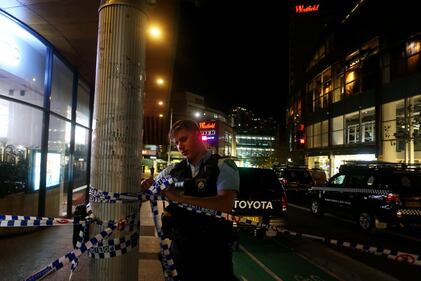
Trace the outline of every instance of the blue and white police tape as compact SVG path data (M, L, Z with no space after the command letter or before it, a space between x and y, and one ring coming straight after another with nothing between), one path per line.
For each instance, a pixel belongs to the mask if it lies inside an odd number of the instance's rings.
M130 251L135 248L138 244L139 238L139 232L136 232L129 235L101 241L96 247L92 247L88 252L89 257L96 259L102 259L120 256Z
M281 234L286 234L299 237L317 240L327 244L331 244L337 246L347 247L353 249L358 250L377 255L380 255L399 262L404 262L413 265L421 266L421 255L419 254L410 253L396 250L386 249L382 247L377 247L356 243L338 240L315 235L291 231L287 229L262 223L258 223L241 217L230 214L191 205L183 203L182 204L178 203L178 206L197 213L204 214L218 218L223 218L233 222L262 228L271 229Z
M56 271L60 269L71 262L76 259L85 252L100 242L105 238L111 235L114 230L117 226L112 226L114 227L107 228L85 243L83 243L81 247L72 251L65 255L55 260L47 266L41 270L28 277L25 281L34 281L39 280L45 277L51 273Z
M0 227L22 227L45 226L53 226L64 225L81 224L85 224L86 221L78 219L74 219L56 218L48 217L26 216L4 215L0 215Z
M161 225L158 219L159 214L157 200L154 198L150 201L151 209L153 216L154 223L160 240L160 247L162 262L164 269L164 274L165 280L170 281L179 279L169 247L168 242L165 238L162 230Z
M167 177L162 177L156 180L152 185L146 192L146 194L157 194L174 184L177 181L171 176L165 176Z

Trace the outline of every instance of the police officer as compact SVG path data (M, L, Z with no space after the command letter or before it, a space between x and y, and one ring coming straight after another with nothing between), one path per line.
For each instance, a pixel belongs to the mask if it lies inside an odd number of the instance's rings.
M211 153L202 141L198 124L192 120L178 120L171 128L169 136L185 159L175 165L169 166L160 173L155 180L170 175L176 178L178 182L185 182L184 187L181 191L171 187L162 192L171 201L190 204L209 209L230 213L239 188L239 177L238 170L234 162L229 159L222 159L217 155ZM166 207L163 219L163 229L167 229L168 236L171 240L171 250L178 275L182 281L199 280L222 280L226 281L237 280L233 272L232 255L232 245L234 236L231 222L197 213L178 207L171 203ZM142 190L146 190L155 182L151 177L142 181Z

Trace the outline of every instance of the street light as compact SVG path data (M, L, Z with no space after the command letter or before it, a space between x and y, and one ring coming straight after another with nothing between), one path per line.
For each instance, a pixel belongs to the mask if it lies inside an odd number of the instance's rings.
M159 77L156 79L156 83L161 86L163 85L165 81L163 81L165 80Z
M162 33L161 28L156 25L153 25L149 28L148 33L150 34L151 38L155 39L157 40L162 38Z

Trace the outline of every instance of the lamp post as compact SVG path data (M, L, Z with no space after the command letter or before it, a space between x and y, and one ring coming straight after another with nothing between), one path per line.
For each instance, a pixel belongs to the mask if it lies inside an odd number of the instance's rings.
M168 142L168 147L167 151L168 155L167 166L170 165L171 161L171 140L169 137ZM172 128L172 124L173 110L171 106L170 111L170 125L169 123L170 130Z

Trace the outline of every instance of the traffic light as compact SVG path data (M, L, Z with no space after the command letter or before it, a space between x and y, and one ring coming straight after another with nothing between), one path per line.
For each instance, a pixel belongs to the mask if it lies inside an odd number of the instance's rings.
M303 123L301 123L297 125L296 130L295 141L296 139L296 148L299 149L304 149L305 147L305 143L306 143L304 131L305 131L305 127Z

